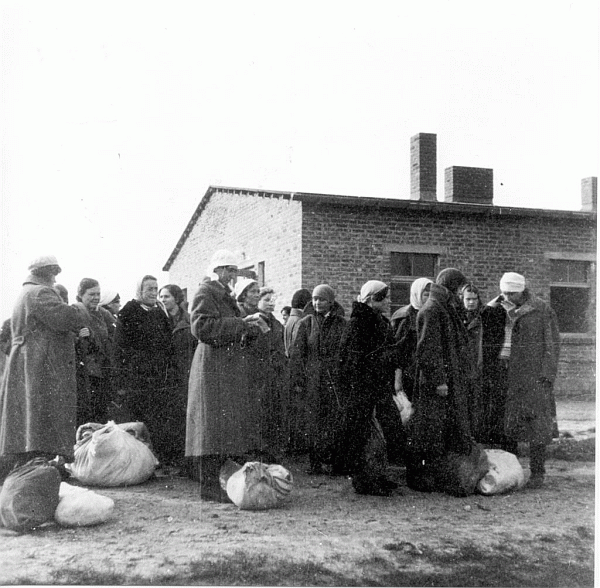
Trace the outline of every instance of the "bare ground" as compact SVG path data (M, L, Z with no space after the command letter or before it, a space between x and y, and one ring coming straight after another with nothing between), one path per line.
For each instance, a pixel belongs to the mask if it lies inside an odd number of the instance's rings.
M457 498L438 493L422 494L401 486L401 494L386 498L355 495L347 478L306 475L301 461L287 464L296 479L291 502L282 509L259 512L240 511L233 505L201 501L195 482L176 477L157 478L137 487L96 490L115 500L114 518L96 527L69 529L50 524L24 536L0 528L0 584L244 584L248 585L545 586L593 586L594 508L594 462L549 460L546 486L539 490L525 490L501 496ZM397 467L392 472L403 484L403 470ZM520 460L527 467L527 457Z

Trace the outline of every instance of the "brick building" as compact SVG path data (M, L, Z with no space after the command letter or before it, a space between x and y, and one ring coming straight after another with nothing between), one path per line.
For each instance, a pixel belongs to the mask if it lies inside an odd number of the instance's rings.
M369 279L380 279L391 284L392 309L408 303L409 284L419 276L432 277L445 267L457 267L482 290L484 302L497 295L499 277L506 271L516 271L525 275L533 292L551 303L558 315L563 341L557 394L588 395L595 392L595 349L596 177L582 180L582 210L577 212L493 206L493 173L491 169L452 167L445 170L445 200L436 200L436 135L420 133L411 139L411 199L386 199L217 187L209 186L163 269L169 272L170 282L179 284L192 297L213 252L221 247L237 251L242 269L277 291L279 308L290 302L294 290L327 282L336 290L338 300L348 312L362 284Z

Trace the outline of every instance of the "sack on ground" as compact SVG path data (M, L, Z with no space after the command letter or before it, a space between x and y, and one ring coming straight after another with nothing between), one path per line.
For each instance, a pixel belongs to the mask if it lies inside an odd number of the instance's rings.
M90 423L80 426L77 432L77 442L75 446L75 458L73 464L67 464L70 474L85 485L109 487L133 485L143 483L151 477L158 462L149 446L149 436L144 423L128 423L116 425L112 420L105 425Z
M489 469L486 453L481 444L477 443L473 443L469 454L460 454L451 452L446 455L444 470L442 473L443 481L443 491L454 496L467 496L475 493L479 481L485 476Z
M29 530L54 519L54 513L59 502L59 489L61 481L61 477L57 469L51 465L43 458L36 458L15 469L7 476L0 492L0 522L4 527L21 532Z
M293 479L291 473L281 465L275 464L269 465L258 462L247 462L244 466L230 475L226 485L227 494L234 504L244 510L264 510L278 507L288 499L293 485Z
M58 524L67 527L87 526L99 524L108 520L111 516L114 509L114 502L111 498L104 496L85 488L74 486L62 481L59 491L59 502L54 514L54 518Z
M512 453L497 449L487 449L485 451L489 465L488 473L478 482L477 489L481 494L488 495L499 494L520 489L525 485L526 481L525 473L517 457Z

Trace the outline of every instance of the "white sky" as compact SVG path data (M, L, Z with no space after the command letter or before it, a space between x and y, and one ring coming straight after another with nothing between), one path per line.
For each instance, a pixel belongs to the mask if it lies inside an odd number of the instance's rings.
M454 165L494 168L494 203L504 205L580 210L580 179L599 175L599 26L597 0L442 1L214 2L39 2L1 1L1 139L2 151L0 320L9 316L31 258L48 253L56 254L64 272L58 277L73 297L81 277L96 277L104 287L119 290L124 302L133 296L136 279L153 272L163 284L168 280L161 270L202 195L210 184L241 187L399 198L410 197L410 137L420 131L438 134L438 199L443 200L444 168Z

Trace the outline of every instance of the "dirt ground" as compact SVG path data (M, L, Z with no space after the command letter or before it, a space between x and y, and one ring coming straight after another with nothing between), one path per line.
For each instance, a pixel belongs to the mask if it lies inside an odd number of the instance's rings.
M593 461L568 461L552 458L547 463L547 481L543 488L490 497L476 495L461 499L437 493L423 494L406 488L401 467L390 471L402 485L398 494L388 498L355 495L347 478L304 474L305 462L284 463L296 478L291 502L281 509L259 512L240 511L232 504L218 504L200 500L195 482L180 477L162 477L134 487L95 490L115 500L113 519L96 527L69 529L50 524L24 535L0 528L0 584L155 584L354 585L593 586L594 510L595 467ZM567 436L590 437L589 422L587 431L573 426ZM246 568L235 576L236 564ZM527 468L529 459L522 457L520 462ZM210 574L206 565L216 562Z

